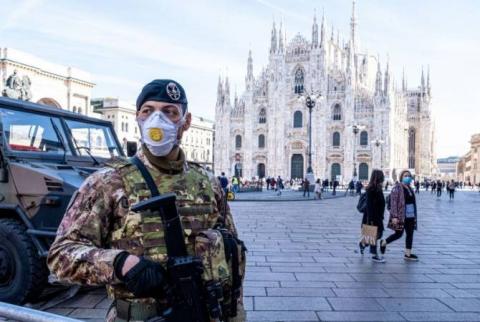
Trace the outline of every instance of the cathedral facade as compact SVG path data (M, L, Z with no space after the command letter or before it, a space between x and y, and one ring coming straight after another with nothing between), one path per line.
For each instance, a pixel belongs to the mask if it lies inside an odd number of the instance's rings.
M351 179L367 180L373 169L382 169L388 180L395 181L401 169L409 169L422 179L434 176L435 154L434 124L431 109L431 94L429 74L425 77L422 69L419 86L414 89L408 88L404 75L401 84L396 85L387 61L383 68L378 58L359 48L355 12L355 3L353 3L349 40L340 42L338 34L327 35L324 16L319 26L314 15L311 40L299 34L288 41L282 33L282 26L278 29L273 24L268 64L259 75L253 75L253 57L249 51L245 81L245 92L239 97L231 97L229 80L220 78L218 83L215 124L214 169L216 174L238 175L247 179L255 177L278 176L285 178L302 178L306 175L310 155L313 174L318 178L347 182ZM309 109L306 104L311 98L316 105ZM309 145L311 135L311 151Z

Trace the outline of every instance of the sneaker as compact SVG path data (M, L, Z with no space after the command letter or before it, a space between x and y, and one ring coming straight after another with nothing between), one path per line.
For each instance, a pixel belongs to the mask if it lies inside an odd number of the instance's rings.
M383 238L380 243L380 250L382 254L385 254L386 250L387 243L386 242Z
M385 261L385 259L384 258L377 255L376 255L372 257L372 261L380 263L384 263Z
M405 260L416 261L418 261L418 257L414 254L409 255L409 256L405 254L404 257Z
M365 249L367 247L361 243L363 242L359 242L359 246L360 252L363 256L364 252Z

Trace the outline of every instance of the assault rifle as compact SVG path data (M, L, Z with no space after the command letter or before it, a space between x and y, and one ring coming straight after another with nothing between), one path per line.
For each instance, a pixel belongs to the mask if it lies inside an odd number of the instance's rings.
M168 296L171 308L163 313L163 321L173 322L205 322L210 321L210 317L219 320L222 313L219 301L222 297L222 290L221 286L214 283L203 286L201 276L203 269L201 258L188 255L185 243L183 230L177 208L175 203L176 195L172 193L155 196L131 206L131 210L135 212L148 211L155 215L160 216L164 225L165 233L165 239L168 257L167 268L168 276L173 289L172 294ZM160 317L153 321L162 321Z

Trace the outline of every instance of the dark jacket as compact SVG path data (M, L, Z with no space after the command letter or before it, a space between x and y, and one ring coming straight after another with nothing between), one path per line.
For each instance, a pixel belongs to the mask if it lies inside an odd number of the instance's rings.
M367 192L367 209L363 217L362 223L367 223L372 224L382 229L383 229L383 225L385 206L385 199L382 190L375 189L367 189L366 194Z

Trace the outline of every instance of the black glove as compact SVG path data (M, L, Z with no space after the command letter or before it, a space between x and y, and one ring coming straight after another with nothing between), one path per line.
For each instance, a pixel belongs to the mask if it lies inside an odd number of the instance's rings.
M139 262L129 270L125 276L117 275L121 281L125 284L127 290L134 294L134 296L139 298L150 297L160 297L164 295L167 289L167 275L166 271L161 264L141 257ZM115 263L115 272L121 271L121 267L123 267L126 257L122 258Z

